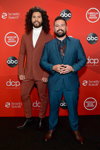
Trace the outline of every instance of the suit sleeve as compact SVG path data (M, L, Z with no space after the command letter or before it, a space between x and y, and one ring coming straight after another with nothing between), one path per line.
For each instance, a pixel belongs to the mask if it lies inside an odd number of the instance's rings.
M21 42L19 54L18 63L18 75L24 75L24 69L25 55L26 54L25 45L24 37L23 35Z
M51 73L54 73L53 69L52 71L53 64L50 64L49 61L49 51L48 44L45 44L42 55L40 61L40 66L45 70Z
M79 40L78 39L78 43L76 49L77 47L78 55L77 53L78 57L77 63L73 64L72 66L75 72L79 70L84 66L85 66L87 60L86 57L84 50Z

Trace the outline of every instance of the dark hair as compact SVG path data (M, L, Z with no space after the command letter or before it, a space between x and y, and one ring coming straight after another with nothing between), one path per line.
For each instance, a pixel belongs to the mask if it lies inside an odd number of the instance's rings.
M30 9L29 10L26 14L25 25L25 30L27 34L31 32L33 28L33 25L31 20L32 18L32 14L35 12L40 12L41 13L43 22L42 23L43 29L46 34L48 34L50 30L50 28L48 16L46 11L38 7L34 7Z
M57 20L61 20L65 21L66 25L67 24L66 20L62 17L61 16L57 16L54 21L54 24Z

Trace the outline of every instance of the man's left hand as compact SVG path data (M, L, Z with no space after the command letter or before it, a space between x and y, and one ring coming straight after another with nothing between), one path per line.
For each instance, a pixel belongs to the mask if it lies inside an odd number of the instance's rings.
M44 77L42 77L42 82L47 83L48 82L48 78Z

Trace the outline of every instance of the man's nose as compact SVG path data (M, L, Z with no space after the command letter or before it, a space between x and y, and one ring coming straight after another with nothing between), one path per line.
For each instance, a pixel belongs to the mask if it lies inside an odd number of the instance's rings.
M37 21L38 19L36 16L35 20Z
M58 29L61 30L62 30L62 27L60 25Z

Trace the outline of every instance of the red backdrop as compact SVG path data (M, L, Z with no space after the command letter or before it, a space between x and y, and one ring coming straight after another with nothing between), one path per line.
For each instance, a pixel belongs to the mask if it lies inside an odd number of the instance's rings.
M0 0L0 116L24 116L23 106L21 102L20 93L20 83L17 76L17 68L19 49L20 45L21 37L24 32L25 14L31 7L38 6L46 10L49 16L51 28L51 34L53 34L53 22L55 17L61 14L62 10L63 11L62 15L65 17L69 17L68 24L68 35L76 38L80 39L86 53L87 57L87 63L86 67L82 69L79 73L81 86L80 89L78 111L80 115L93 115L100 114L100 57L100 40L99 42L100 36L100 0L90 0L86 1L74 0L47 0L49 1L43 0L29 0L25 2L24 0L18 1L9 0L3 1L5 0ZM37 90L34 89L31 96L32 100L33 115L38 116L40 106L40 102L37 94ZM66 109L63 109L65 103L61 103L60 111L60 115L66 115L67 113ZM47 114L48 116L49 107Z

